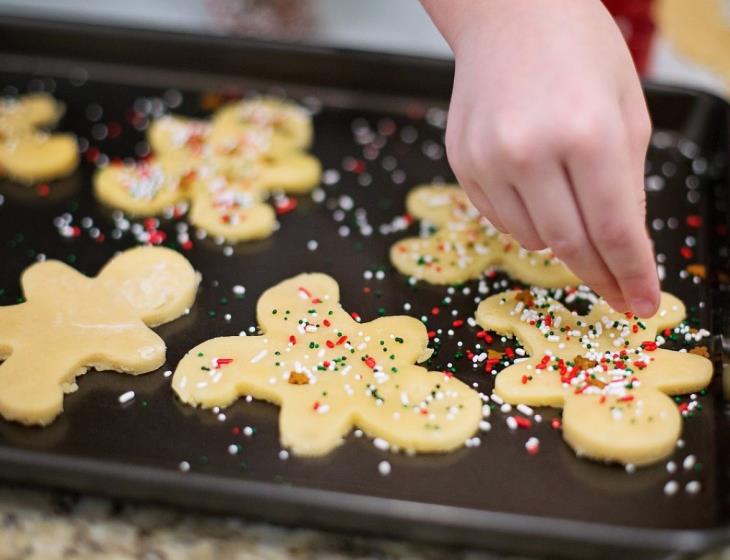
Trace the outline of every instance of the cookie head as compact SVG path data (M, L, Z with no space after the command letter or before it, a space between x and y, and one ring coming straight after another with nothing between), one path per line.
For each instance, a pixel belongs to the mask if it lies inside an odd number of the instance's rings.
M111 260L101 271L98 278L118 299L122 300L136 312L144 323L151 326L159 325L179 316L192 305L199 280L197 274L188 261L180 254L170 249L155 247L138 247L124 252Z

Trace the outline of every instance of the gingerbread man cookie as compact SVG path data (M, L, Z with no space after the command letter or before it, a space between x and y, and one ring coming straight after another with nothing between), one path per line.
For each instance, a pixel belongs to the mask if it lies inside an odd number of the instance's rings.
M271 128L278 142L287 145L292 149L304 150L311 145L313 134L313 128L309 113L303 107L272 97L259 97L230 103L222 107L213 118L216 125L229 124L238 126L243 125Z
M63 113L63 106L48 94L38 93L23 96L19 98L0 99L0 177L6 175L15 180L29 183L60 178L70 174L78 165L78 150L75 138L69 134L51 134L44 132L43 128L55 126Z
M390 250L391 263L402 273L433 284L454 284L477 278L489 267L496 267L523 283L545 287L562 287L580 284L579 280L550 251L527 251L509 237L501 234L487 222L471 204L462 189L456 185L423 185L413 189L407 196L406 209L409 214L434 226L436 231L424 237L406 238L395 243Z
M190 350L177 367L173 379L173 389L184 403L207 408L229 405L245 394L282 406L279 423L281 443L299 455L322 455L334 449L354 426L362 428L369 436L382 438L394 447L416 452L444 452L459 446L475 432L481 416L481 402L477 393L450 375L428 371L416 364L430 357L426 329L418 320L405 316L385 317L359 324L339 305L339 287L335 280L325 274L301 274L266 290L257 303L257 316L263 335L214 338Z
M241 118L234 118L230 107L223 109L230 115L208 121L169 116L157 120L150 127L148 138L155 154L150 160L126 165L111 165L99 171L95 180L95 191L99 199L132 215L158 214L171 205L187 198L191 203L190 222L209 232L231 241L239 241L268 237L276 228L275 212L264 201L271 191L280 190L294 194L308 193L319 181L321 166L318 160L301 150L306 147L300 119L304 115L311 131L311 122L306 112L292 104L270 100L253 100L239 103L265 107L261 117L251 117L247 108Z
M533 288L529 290L504 292L490 297L479 305L475 318L482 327L506 335L515 335L530 355L498 373L495 382L495 392L510 404L563 407L563 434L566 441L578 454L600 460L639 465L656 462L671 453L681 432L681 415L669 396L696 391L708 386L712 376L712 361L692 353L658 348L655 339L658 332L678 325L685 317L685 306L674 296L663 292L659 312L647 320L632 315L615 312L602 300L595 304L588 315L579 315L549 297L546 290Z
M164 341L148 327L169 322L183 314L193 303L198 282L197 275L187 260L178 253L164 248L141 247L126 251L110 260L95 278L88 278L60 261L48 261L34 264L23 273L21 280L26 303L0 308L0 357L6 360L0 364L0 417L30 425L48 425L63 411L63 394L76 390L75 378L90 369L119 371L134 375L152 371L163 364L166 350Z

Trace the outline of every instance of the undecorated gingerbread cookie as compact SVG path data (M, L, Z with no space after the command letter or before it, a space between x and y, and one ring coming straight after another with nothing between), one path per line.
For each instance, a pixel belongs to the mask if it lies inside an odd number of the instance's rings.
M55 126L63 113L63 106L48 94L39 93L22 96L18 98L0 99L0 177L4 175L18 181L30 183L61 178L71 173L78 165L78 150L75 138L69 134L53 134L43 131L44 128Z
M678 325L685 317L685 306L674 296L663 292L659 313L648 319L640 319L633 315L615 312L602 300L593 305L588 315L579 315L549 297L546 290L534 288L529 290L504 292L490 297L479 305L475 318L482 327L505 335L516 336L529 355L498 373L495 382L495 393L510 404L563 407L563 434L566 441L578 454L605 461L641 465L658 461L671 453L681 432L681 416L673 401L668 396L701 390L709 384L712 376L712 363L704 357L691 353L658 348L655 339L658 332Z
M119 371L135 375L151 371L163 365L166 349L163 340L148 327L169 322L183 314L193 303L198 282L197 275L187 260L176 252L163 248L142 247L126 251L110 260L96 277L90 278L59 261L46 261L32 265L22 275L21 282L26 301L17 305L0 308L0 355L5 361L0 364L0 417L29 425L48 425L63 411L63 394L77 390L75 378L90 369Z
M354 426L361 427L369 436L382 438L394 447L417 452L444 452L462 445L476 430L481 416L481 401L476 392L450 375L428 371L416 364L430 357L426 328L417 320L406 316L384 317L360 325L339 305L339 287L335 280L325 274L302 274L268 289L258 301L257 314L262 334L258 336L221 337L207 341L189 351L177 367L173 379L173 389L184 403L205 408L228 406L245 394L282 406L279 421L281 443L299 455L322 455L334 449Z
M423 185L413 189L407 196L406 209L411 216L432 225L436 230L422 237L406 238L395 243L390 250L391 263L402 273L432 284L455 284L480 277L489 267L496 267L523 283L545 287L561 287L577 285L581 282L549 251L527 251L511 238L500 233L472 206L463 190L458 185Z

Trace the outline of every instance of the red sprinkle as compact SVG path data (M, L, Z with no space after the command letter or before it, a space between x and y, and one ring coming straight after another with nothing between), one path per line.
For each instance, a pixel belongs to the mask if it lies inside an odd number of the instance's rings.
M283 215L291 212L296 209L297 205L297 200L290 197L279 199L275 202L275 209L277 215Z
M452 326L455 328L459 328L459 327L463 326L464 322L463 320L459 319L452 321Z
M532 421L529 419L525 417L519 416L514 416L516 422L518 427L524 429L528 429L532 427Z
M696 228L700 228L702 225L703 221L701 216L697 215L688 215L686 218L686 222L689 227Z
M554 418L553 420L552 418L551 425L552 429L557 430L561 428L561 423L560 419L556 418Z
M296 345L297 341L296 337L294 335L290 335L289 340L289 341L292 345Z

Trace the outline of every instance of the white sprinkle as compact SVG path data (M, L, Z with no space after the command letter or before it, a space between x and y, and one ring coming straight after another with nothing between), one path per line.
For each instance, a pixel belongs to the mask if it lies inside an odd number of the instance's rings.
M699 481L691 481L686 484L685 489L688 494L690 494L694 495L699 493L701 489L701 486Z
M679 484L675 481L673 480L669 480L665 485L663 490L664 494L668 496L672 496L676 494L679 488Z
M523 414L527 416L532 416L534 412L532 408L527 405L523 404L518 404L516 407L517 410Z
M315 251L318 247L318 242L315 240L309 240L307 243L307 249L310 251Z
M378 465L378 469L379 473L383 476L388 476L391 472L391 464L387 461L383 460L385 461L381 461Z
M360 438L364 435L363 434L362 430L358 429L356 429L353 434L356 438Z
M280 460L287 460L289 457L289 452L286 450L282 449L279 453L278 456Z
M122 394L118 397L118 400L120 404L125 404L131 401L135 396L135 392L130 390Z
M508 426L511 430L515 430L519 427L518 426L517 422L513 416L510 416L506 418L507 427Z
M237 445L234 444L230 444L228 448L228 453L231 455L235 455L238 453L239 449Z
M382 451L386 451L390 448L390 444L385 440L381 438L375 438L373 441L373 445L378 449Z
M677 468L676 462L670 461L666 464L666 468L667 472L672 473L676 472Z
M189 471L191 467L188 461L183 461L181 462L180 462L178 467L180 471L184 472L188 472Z
M501 405L500 410L503 413L507 413L511 412L512 408L512 407L509 403L505 403Z
M245 294L246 290L244 286L240 285L235 285L232 290L234 294L235 295L240 296Z
M683 468L686 470L691 470L694 466L696 462L696 456L692 454L687 456L686 456L683 462Z
M174 373L170 370L166 370L163 374L163 375L165 378L169 378Z
M263 349L253 357L250 361L250 363L257 363L260 361L267 355L268 351L267 349Z
M254 432L252 427L248 426L245 426L243 430L243 434L247 437L251 437L252 436Z
M491 424L489 421L483 420L479 422L479 429L484 432L487 432L491 430Z
M627 473L632 474L636 471L636 468L634 464L630 464L630 463L625 465L625 469Z

